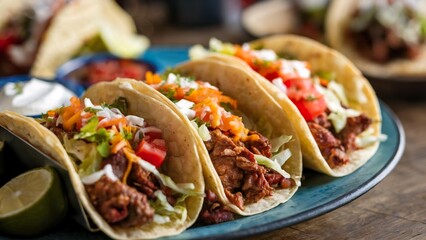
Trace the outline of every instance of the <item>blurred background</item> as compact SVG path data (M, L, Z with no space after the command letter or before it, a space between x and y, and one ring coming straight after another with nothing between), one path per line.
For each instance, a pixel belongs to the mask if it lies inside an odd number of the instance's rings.
M328 0L302 0L298 1L286 0L207 0L201 1L197 0L118 0L119 4L134 18L139 32L149 37L153 44L193 44L200 43L205 45L212 36L225 41L240 43L256 38L277 33L295 33L322 40L323 24Z
M339 1L321 0L108 0L102 1L68 0L18 0L14 1L0 0L0 77L30 73L35 76L46 78L54 78L59 67L71 59L90 53L107 52L122 58L139 58L151 47L189 47L195 44L208 45L210 38L214 37L225 42L241 43L274 34L291 33L305 36L315 39L340 51L353 61L370 80L380 96L394 95L412 98L423 98L423 92L426 87L424 62L426 62L426 0L351 0L343 4ZM335 31L347 20L336 21L325 30L327 14L338 1L342 5L341 9L349 12L347 15L355 19L348 27L361 28L361 37L347 37L346 29L335 35L342 35L340 45L332 43L325 33ZM344 52L345 47L341 43L354 45L356 39L361 41L361 50L353 48L362 54L378 56L380 61L362 65L351 55ZM380 67L392 64L392 60L405 60L404 67L416 69L416 74L406 74L409 70L396 74ZM64 18L65 9L77 2L86 7ZM37 27L41 17L34 13L47 10L54 12L48 17L44 16L44 23ZM39 10L33 11L16 10L20 4ZM378 68L377 74L371 74L369 64ZM33 41L24 39L37 33ZM22 13L25 19L16 20ZM99 5L105 5L105 10L100 9ZM390 9L377 11L382 7ZM394 32L393 26L399 28ZM111 12L106 11L107 7Z

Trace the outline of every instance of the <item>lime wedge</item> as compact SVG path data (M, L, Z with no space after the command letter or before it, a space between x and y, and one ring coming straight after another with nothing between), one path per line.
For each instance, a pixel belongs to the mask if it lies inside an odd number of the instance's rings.
M112 54L125 58L134 58L139 56L148 48L150 43L148 38L142 35L138 35L122 33L114 31L110 27L102 26L101 29L100 35L107 48Z
M33 236L41 233L53 227L63 219L67 211L67 200L62 189L59 177L54 169L50 167L45 167L28 171L14 178L10 181L0 188L0 232L18 236Z

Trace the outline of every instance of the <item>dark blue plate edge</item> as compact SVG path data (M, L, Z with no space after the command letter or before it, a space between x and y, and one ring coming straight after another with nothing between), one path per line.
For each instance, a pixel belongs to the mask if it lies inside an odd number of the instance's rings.
M244 231L239 231L223 234L212 235L204 237L196 238L194 239L234 239L248 237L252 237L263 233L270 232L306 221L327 213L332 211L356 199L366 193L383 180L395 167L401 158L405 149L405 132L399 119L396 115L384 102L380 100L380 106L382 109L382 117L385 111L392 121L391 122L397 130L398 137L397 140L397 147L389 160L378 172L356 189L348 192L342 196L311 209L299 213L287 218L259 225L254 228L247 229Z

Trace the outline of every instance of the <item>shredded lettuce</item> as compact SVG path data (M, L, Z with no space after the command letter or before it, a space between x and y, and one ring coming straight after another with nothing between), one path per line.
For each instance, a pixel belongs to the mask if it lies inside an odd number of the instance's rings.
M332 123L335 130L338 133L345 127L347 120L348 117L355 117L360 115L360 112L357 111L352 109L347 109L342 107L341 101L335 92L330 89L322 87L323 86L317 85L316 86L318 91L324 95L325 100L327 107L331 112L328 117L328 118ZM344 92L340 93L344 95Z
M209 131L205 123L198 126L197 122L194 120L192 120L191 123L196 130L197 130L198 134L204 142L205 141L209 141L211 138L210 132Z
M287 160L284 160L284 155L280 160L276 159L272 160L264 156L255 154L254 157L257 163L260 165L270 168L274 170L286 178L290 178L291 177L289 173L282 169L282 165L283 163ZM290 154L289 158L291 156L291 152ZM283 162L282 164L281 163L282 162Z
M109 132L104 128L97 129L99 122L97 117L93 116L84 127L81 128L79 133L74 136L74 139L78 140L79 139L83 139L90 142L97 143L97 145L96 149L101 156L104 157L108 157L110 153L109 141L111 136Z
M187 217L187 210L184 205L184 201L187 195L185 195L178 199L174 207L168 203L167 198L160 189L153 193L156 197L156 200L150 202L151 207L155 208L154 222L161 224L168 223L173 219L178 224L183 223Z
M270 140L271 146L271 152L274 153L278 152L284 144L288 143L292 138L292 136L290 135L282 135L280 136Z
M194 190L195 188L194 184L190 183L184 184L176 184L170 177L163 174L158 171L155 166L148 162L140 158L138 162L141 167L155 175L161 182L164 185L170 188L176 192L186 195L194 196L195 195L203 195L203 193L200 193Z
M273 156L271 158L278 162L278 163L282 168L282 165L284 165L286 161L290 158L292 154L290 150L288 149L286 149Z
M65 135L64 140L64 147L68 154L72 156L77 164L80 163L78 166L79 170L78 170L80 177L88 176L95 172L100 168L100 164L102 160L102 155L98 152L96 143L89 143L82 140L72 139L68 139Z
M341 102L342 104L347 106L348 104L348 100L346 96L345 91L342 85L334 81L330 81L327 87L330 90L334 93Z
M356 137L355 142L356 146L363 148L368 146L377 142L381 142L386 141L388 137L384 134L380 134L377 136L375 136L373 128L370 128L360 134Z

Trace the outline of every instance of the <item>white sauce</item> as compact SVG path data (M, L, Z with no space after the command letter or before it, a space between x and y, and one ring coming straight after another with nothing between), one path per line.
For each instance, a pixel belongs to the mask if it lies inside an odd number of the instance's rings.
M113 172L112 167L110 164L107 164L102 170L95 172L92 174L81 179L84 184L89 185L96 183L103 175L106 175L109 179L113 181L117 181L118 179Z
M21 92L16 89L17 83L7 83L0 92L0 111L10 110L24 115L39 115L49 110L64 106L69 104L69 99L75 94L60 84L51 82L47 82L33 78L27 82L20 82L23 86Z

